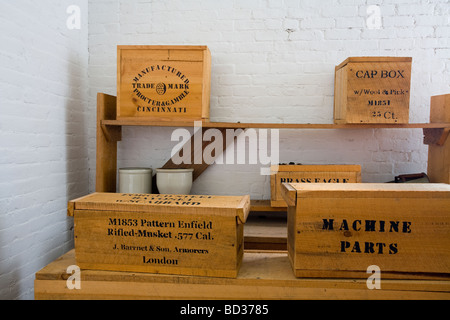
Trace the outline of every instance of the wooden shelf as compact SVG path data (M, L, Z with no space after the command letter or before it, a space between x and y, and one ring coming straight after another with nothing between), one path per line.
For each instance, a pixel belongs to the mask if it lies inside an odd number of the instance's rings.
M82 280L80 289L68 290L67 285L67 266L76 265L75 252L71 250L36 273L34 291L36 300L59 299L173 299L190 300L197 299L201 300L262 299L268 300L277 299L340 299L344 300L359 299L365 300L374 299L390 299L395 300L416 299L450 299L450 281L442 280L382 280L382 290L367 290L366 279L333 279L295 278L289 260L287 253L251 252L245 252L240 270L237 278L220 278L143 273L91 270L82 270Z
M228 128L232 129L257 128L297 129L359 129L384 128L407 129L437 129L450 128L450 123L420 123L398 124L313 124L309 123L303 124L279 123L262 123L218 122L208 122L202 121L202 128ZM114 126L146 126L169 127L194 127L194 121L187 122L181 121L160 121L134 120L101 120L101 125Z
M202 131L212 128L217 128L223 135L227 129L266 128L289 129L422 129L424 137L423 143L429 146L429 155L427 173L431 182L450 183L449 163L450 159L450 141L448 137L450 133L450 94L431 97L430 110L430 123L388 124L315 124L307 123L303 124L287 123L251 123L229 122L217 122L201 121ZM116 97L98 92L97 99L97 147L96 192L116 192L117 158L117 142L122 140L122 126L184 127L193 127L196 123L192 121L152 121L131 118L116 120ZM212 141L203 141L202 146L196 146L192 137L186 144L191 144L191 164L176 165L170 158L161 168L194 168L193 180L195 180L208 168L209 164L204 162L199 164L195 163L195 154L201 153ZM252 204L253 211L284 211L277 208L271 208L267 203L261 202ZM223 151L227 146L226 141L223 142Z

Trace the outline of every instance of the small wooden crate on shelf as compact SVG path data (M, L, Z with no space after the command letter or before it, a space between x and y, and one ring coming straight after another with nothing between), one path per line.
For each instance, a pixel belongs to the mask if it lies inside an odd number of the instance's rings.
M391 123L400 124L409 122L409 111L411 68L412 57L350 57L336 67L335 72L334 117L335 123Z
M126 46L120 45L117 49L117 119L127 119L133 121L161 120L166 121L184 121L209 120L210 98L211 64L211 54L207 46L176 46L146 45Z
M276 165L271 167L271 207L288 207L282 196L282 183L361 183L361 165Z

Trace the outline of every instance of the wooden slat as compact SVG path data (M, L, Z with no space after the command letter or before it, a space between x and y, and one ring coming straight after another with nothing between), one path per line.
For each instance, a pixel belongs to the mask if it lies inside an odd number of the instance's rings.
M105 120L114 120L116 117L116 97L106 94L98 93L97 98L97 114L96 145L96 192L115 192L116 188L117 153L117 141L121 141L121 126L106 126L101 122Z
M450 128L450 123L446 123L442 122L438 123L420 123L398 124L315 124L307 123L303 124L293 123L251 123L229 122L208 122L206 121L201 123L203 128L228 128L232 129L257 128L295 129L384 129L388 129L392 128L399 129L441 128ZM194 121L147 121L143 120L139 121L119 120L103 120L101 124L113 126L150 126L173 127L194 127Z
M270 200L251 200L250 205L250 211L257 212L286 212L286 208L280 207L271 207Z
M440 183L450 183L450 139L448 139L448 130L444 129L441 134L435 141L436 143L429 144L428 161L428 166L427 173L431 182ZM438 122L443 122L450 123L450 94L435 96L431 97L430 112L430 119L431 123Z
M182 168L184 169L189 168L194 168L193 177L194 182L208 167L210 165L204 161L203 156L203 152L207 146L214 141L203 141L203 138L201 148L199 148L199 145L195 143L194 134L189 141L185 144L190 144L191 155L190 159L190 163L175 164L171 158L161 167L165 169ZM226 149L227 145L225 139L223 139L223 144L222 148L221 153ZM220 133L225 137L225 129L219 129ZM195 163L196 158L201 159L201 163ZM202 138L204 133L207 128L202 128ZM215 155L216 158L219 154ZM184 149L182 148L180 152Z
M210 164L206 162L203 156L203 152L208 145L215 141L205 141L201 138L202 142L201 149L196 142L193 134L190 139L181 149L179 154L181 153L185 146L190 144L191 155L190 156L190 163L175 164L171 157L161 168L166 169L183 169L192 168L194 169L193 176L193 182L208 168ZM152 187L153 185L153 193L159 193L157 187L156 178L156 174L153 178ZM216 157L226 149L227 145L226 139L223 139L222 150L217 154L212 155ZM223 137L225 136L225 129L223 128L218 129ZM201 132L202 136L207 129L203 127ZM201 159L201 163L197 163L196 158Z
M249 196L219 196L197 195L168 195L146 194L108 193L99 193L98 192L70 201L69 204L72 204L74 210L99 210L113 212L136 212L159 213L187 212L198 213L204 211L211 216L222 215L238 212L238 209L243 209L242 214L239 218L244 223L249 213Z
M337 68L341 68L350 62L354 63L375 62L412 62L412 58L410 57L382 57L374 56L376 57L371 56L367 56L365 57L349 57L336 67Z

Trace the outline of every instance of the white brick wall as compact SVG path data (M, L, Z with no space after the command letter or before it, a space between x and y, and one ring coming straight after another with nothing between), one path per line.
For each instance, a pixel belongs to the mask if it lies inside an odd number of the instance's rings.
M410 122L428 122L430 96L450 92L449 59L449 1L367 1L363 0L289 1L250 0L224 1L173 0L169 1L90 1L89 24L89 45L90 113L94 113L96 91L116 94L116 44L208 44L212 54L211 120L216 121L319 123L333 123L334 66L350 56L412 56L413 60L410 114ZM427 147L422 145L422 130L281 130L280 135L280 161L308 163L354 163L362 165L364 182L383 182L392 180L398 174L426 171ZM270 195L269 178L259 175L259 165L236 165L212 165L194 184L193 193L226 194L249 194L256 199L268 199ZM170 142L171 128L124 127L123 140L119 144L119 166L148 166L156 168L164 164L176 142ZM379 5L382 25L380 29L367 28L368 5ZM95 143L90 140L90 189L94 191ZM94 135L96 123L92 120L90 124L90 136Z
M11 1L2 1L0 5L0 208L0 299L33 299L34 274L40 269L73 246L72 220L66 216L67 201L88 191L88 162L86 130L88 41L87 30L87 0L54 0L28 1ZM82 19L81 30L69 30L66 26L66 21L69 16L66 12L67 7L72 4L80 6Z

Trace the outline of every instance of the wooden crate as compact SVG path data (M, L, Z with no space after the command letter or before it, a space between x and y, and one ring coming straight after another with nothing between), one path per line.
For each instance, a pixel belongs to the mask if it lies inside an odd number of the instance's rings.
M250 203L249 196L236 197L226 196L165 195L105 193L95 193L69 202L68 214L74 216L76 257L78 266L83 269L91 269L159 273L224 277L236 277L242 260L243 250L243 227L249 211Z
M117 51L118 66L117 71L117 119L138 120L155 120L182 121L209 120L210 96L211 56L208 46L118 46Z
M361 165L281 165L277 166L271 166L271 207L287 207L286 203L282 196L282 183L357 183L361 182Z
M446 184L390 184L364 183L360 184L283 184L283 196L288 204L288 252L295 275L299 277L367 278L367 268L373 264L381 269L381 278L409 279L450 278L450 186Z
M411 68L412 58L408 57L350 57L335 68L334 120L336 124L345 123L408 123L409 119L409 110L410 90Z

